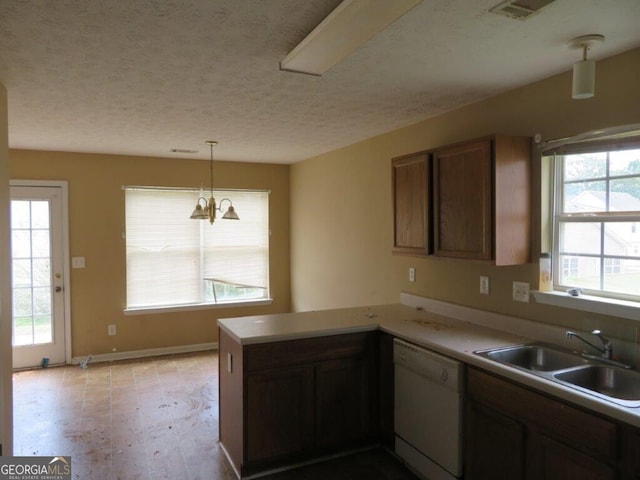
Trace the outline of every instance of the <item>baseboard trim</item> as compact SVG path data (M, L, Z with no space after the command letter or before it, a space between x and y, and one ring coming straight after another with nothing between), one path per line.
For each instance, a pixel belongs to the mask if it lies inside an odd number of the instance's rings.
M210 343L165 347L130 351L91 355L90 363L107 362L114 361L149 357L193 352L218 349L218 342L210 342ZM72 365L78 365L87 359L87 357L72 357Z

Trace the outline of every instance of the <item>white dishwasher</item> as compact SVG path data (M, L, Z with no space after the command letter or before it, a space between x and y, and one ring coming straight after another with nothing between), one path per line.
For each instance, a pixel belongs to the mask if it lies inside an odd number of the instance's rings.
M462 363L401 340L394 339L395 404L394 409L395 435L395 452L417 473L427 480L452 480L462 475L462 440L463 374Z

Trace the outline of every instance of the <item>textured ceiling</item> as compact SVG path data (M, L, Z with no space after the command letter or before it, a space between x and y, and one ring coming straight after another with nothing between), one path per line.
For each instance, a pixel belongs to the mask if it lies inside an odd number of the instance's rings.
M595 32L606 36L606 43L595 48L591 56L597 60L640 46L640 0L558 0L523 22L488 12L499 0L425 0L321 77L279 71L279 61L340 2L329 0L0 0L0 81L7 87L9 107L9 142L11 148L202 158L210 156L205 139L219 140L215 155L219 160L292 163L401 127L520 86L569 70L581 54L566 47L568 39ZM171 148L199 150L194 154L171 154Z

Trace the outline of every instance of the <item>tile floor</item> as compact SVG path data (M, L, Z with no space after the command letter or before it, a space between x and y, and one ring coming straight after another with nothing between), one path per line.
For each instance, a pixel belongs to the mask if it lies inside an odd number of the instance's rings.
M236 477L218 445L218 417L217 352L211 351L108 363L89 364L87 370L76 366L53 367L14 373L14 456L36 456L71 455L73 478L84 480L232 480ZM414 476L384 452L366 452L359 455L269 476L269 480L361 479L374 480L415 480Z

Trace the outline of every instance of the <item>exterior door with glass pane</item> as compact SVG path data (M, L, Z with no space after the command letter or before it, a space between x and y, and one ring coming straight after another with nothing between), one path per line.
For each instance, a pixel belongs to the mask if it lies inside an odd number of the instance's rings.
M13 324L13 368L20 368L40 365L44 362L50 364L65 363L65 342L63 258L62 223L62 187L11 186L11 233Z

